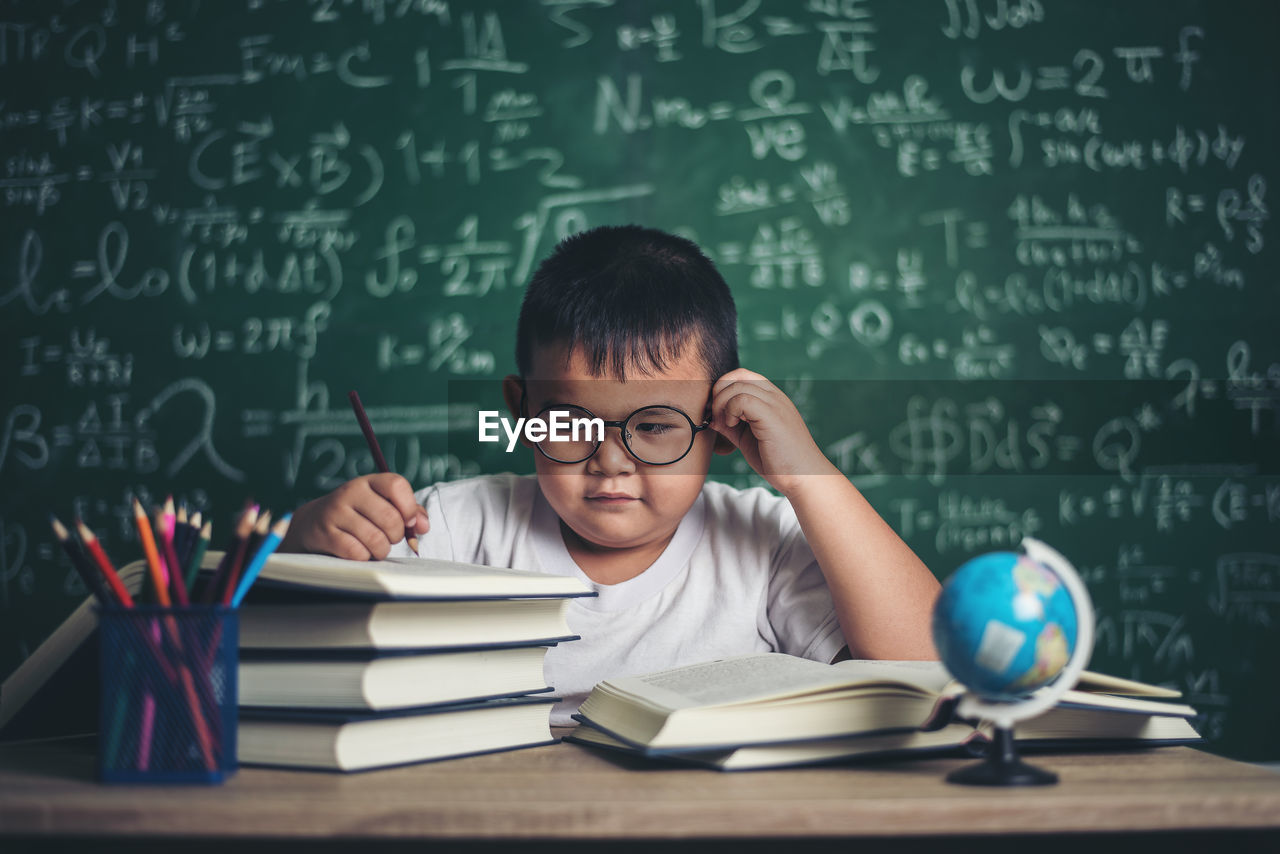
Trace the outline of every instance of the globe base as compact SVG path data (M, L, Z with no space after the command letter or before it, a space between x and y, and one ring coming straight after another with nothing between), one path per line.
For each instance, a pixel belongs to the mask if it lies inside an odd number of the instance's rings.
M945 777L948 782L965 785L1010 786L1050 785L1058 783L1058 776L1054 773L1025 763L1017 756L1012 729L996 728L994 741L989 747L987 759L952 772Z

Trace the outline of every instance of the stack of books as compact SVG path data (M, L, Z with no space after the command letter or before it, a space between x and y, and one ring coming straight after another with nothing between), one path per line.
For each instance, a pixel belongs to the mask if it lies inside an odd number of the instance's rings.
M435 560L350 561L318 555L276 554L263 565L258 581L240 609L240 636L238 757L241 763L350 771L455 757L550 743L549 712L555 702L542 672L547 647L577 639L566 624L568 599L596 594L577 578ZM215 566L219 556L211 553L204 566Z

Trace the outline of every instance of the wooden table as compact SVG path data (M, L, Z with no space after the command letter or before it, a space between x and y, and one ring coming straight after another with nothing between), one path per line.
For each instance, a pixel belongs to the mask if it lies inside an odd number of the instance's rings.
M1037 840L1037 853L1065 832L1109 835L1178 832L1160 840L1162 854L1176 841L1204 843L1204 833L1234 832L1236 840L1280 850L1280 774L1184 747L1117 753L1039 755L1032 760L1059 773L1057 786L996 791L945 784L943 774L967 760L929 759L882 764L738 773L656 766L567 744L349 775L245 767L221 786L159 787L108 786L95 783L92 740L68 739L0 745L0 851L81 835L131 851L162 849L178 837L192 843L254 842L265 851L303 842L311 852L323 841L431 842L430 851L460 840L492 843L524 839L522 850L564 850L587 840L660 840L705 851L708 840L733 840L730 850L792 851L778 840L821 842L852 852L848 838L860 837L859 853L891 841L893 851L924 850L945 836L988 837L987 842ZM1064 850L1097 851L1077 838Z

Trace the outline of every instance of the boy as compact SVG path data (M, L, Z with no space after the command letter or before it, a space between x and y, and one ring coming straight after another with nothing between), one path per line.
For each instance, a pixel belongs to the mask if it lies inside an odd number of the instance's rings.
M730 655L777 650L825 662L843 658L934 658L929 617L939 586L929 571L820 451L792 402L766 378L738 367L735 307L726 284L710 261L688 240L645 228L601 227L565 239L536 271L524 297L517 331L517 375L505 377L503 389L507 407L517 418L566 410L572 417L605 418L604 438L536 442L536 478L501 475L440 484L416 493L394 473L365 476L297 509L283 548L360 559L412 554L402 537L414 531L419 555L580 576L598 590L598 598L573 600L568 623L583 640L552 648L546 658L547 681L564 699L553 711L552 724L563 724L596 682ZM761 488L739 490L706 481L711 455L737 449L782 497Z

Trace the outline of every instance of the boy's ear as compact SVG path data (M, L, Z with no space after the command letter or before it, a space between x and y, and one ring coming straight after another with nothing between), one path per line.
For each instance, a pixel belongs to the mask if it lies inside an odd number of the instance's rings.
M521 417L520 409L523 392L523 383L521 378L517 375L512 374L505 377L503 381L502 390L505 403L513 418Z
M524 390L523 379L517 375L507 375L503 381L503 393L504 401L514 421L522 417L521 406ZM519 440L520 444L527 448L532 448L533 444L527 439L523 431L521 431Z

